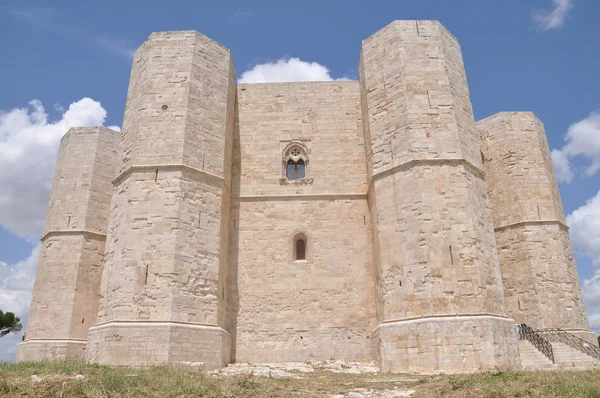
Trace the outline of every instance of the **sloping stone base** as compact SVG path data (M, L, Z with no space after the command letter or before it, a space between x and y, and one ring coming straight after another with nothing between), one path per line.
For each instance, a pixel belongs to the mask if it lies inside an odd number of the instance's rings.
M29 340L19 344L17 355L17 362L61 361L68 362L83 362L85 359L86 341L82 340Z
M492 315L468 315L462 316L421 318L384 323L375 330L382 372L451 373L465 373L496 369L508 370L520 368L519 350L514 320Z
M229 333L217 326L167 322L112 322L91 327L89 331L87 361L105 365L142 367L162 365L171 365L196 368L202 367L208 370L219 368L229 364L231 355L231 337Z

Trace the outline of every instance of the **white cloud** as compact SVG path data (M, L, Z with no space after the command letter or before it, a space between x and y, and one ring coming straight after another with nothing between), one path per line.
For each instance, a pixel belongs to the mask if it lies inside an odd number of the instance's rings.
M39 245L35 247L27 258L15 264L9 264L0 261L0 309L5 312L13 312L16 316L20 318L23 325L23 331L16 333L12 333L0 338L0 361L14 361L16 356L16 350L26 328L27 319L31 300L31 295L39 253Z
M587 162L584 171L588 176L595 175L600 169L600 111L594 111L586 118L573 124L569 127L565 137L566 144L559 150L552 150L552 158L559 182L564 182L569 183L573 179L574 175L572 162L574 158L580 158Z
M574 0L553 0L552 3L553 9L545 10L534 9L532 13L532 19L537 27L545 31L562 27L568 14L572 9Z
M39 253L39 245L37 245L26 259L22 260L15 264L9 264L0 261L0 310L7 312L12 312L24 320L23 314L26 314L29 310L31 295Z
M582 283L582 289L583 295L586 305L590 326L595 332L600 332L600 222L600 191L596 196L590 199L583 205L567 216L567 223L570 228L570 234L574 248L580 251L591 259L594 265L597 269L595 275Z
M582 290L585 303L589 326L594 332L600 334L600 273L596 273L593 277L584 281L582 285Z
M27 22L34 24L40 24L45 22L56 16L57 12L56 10L52 8L42 7L30 5L27 5L21 8L8 8L8 13L13 16L21 19Z
M0 188L0 224L19 236L31 240L39 237L43 226L58 147L62 137L71 127L103 125L107 113L100 103L89 98L84 98L71 104L58 121L49 121L48 116L41 102L37 100L31 100L29 108L16 108L6 112L0 111Z
M35 25L44 29L64 35L70 39L73 38L96 46L113 55L126 58L130 60L137 46L133 44L130 39L110 37L105 35L92 33L83 28L78 27L68 15L58 8L51 8L25 5L18 8L6 8L8 15L27 23ZM0 6L0 12L3 10Z
M104 36L94 36L93 39L94 42L107 52L119 56L124 57L128 59L132 58L135 51L136 47L130 40L126 39L115 38Z
M574 177L574 176L568 156L564 152L560 150L551 150L551 157L555 171L558 182L570 183Z
M228 19L228 23L231 23L235 21L236 20L240 20L249 18L251 14L248 12L241 10L236 10Z
M315 62L309 62L303 61L298 58L292 58L286 59L282 58L274 62L269 62L262 64L255 65L252 69L244 72L237 83L261 83L284 82L330 81L335 80L351 80L347 78L335 79L331 77L329 69L327 67Z
M570 233L573 245L583 252L583 253L591 258L595 266L600 267L600 191L596 196L590 199L583 205L567 216L567 223L570 228Z

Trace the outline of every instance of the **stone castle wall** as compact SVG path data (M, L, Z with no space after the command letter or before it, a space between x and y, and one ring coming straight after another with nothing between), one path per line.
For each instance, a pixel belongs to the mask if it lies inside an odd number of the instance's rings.
M365 154L360 109L360 90L357 82L306 83L238 85L238 119L234 149L232 244L230 269L237 273L231 277L237 319L236 338L236 361L260 362L326 360L331 358L365 361L374 359L371 331L375 328L375 282L371 259L370 227L366 196ZM282 151L292 141L301 142L308 150L308 181L286 181L282 173ZM293 238L299 232L308 236L306 260L294 261Z
M442 25L434 21L395 21L362 42L358 81L347 81L237 85L230 50L194 31L153 33L134 55L123 128L117 151L117 135L102 128L75 129L63 139L54 180L26 340L19 349L19 360L85 360L100 364L142 366L166 364L214 368L233 362L269 362L337 359L378 362L385 372L467 372L520 366L514 320L538 327L561 327L591 341L562 207L542 125L530 113L500 114L475 124L459 42ZM292 181L285 174L287 150L295 145L304 153L307 175ZM306 238L306 259L295 258L295 240Z

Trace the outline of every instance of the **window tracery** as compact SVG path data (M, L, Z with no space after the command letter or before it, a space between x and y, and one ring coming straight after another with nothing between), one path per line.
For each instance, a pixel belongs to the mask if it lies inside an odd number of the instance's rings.
M306 148L301 142L294 141L284 149L282 159L282 182L289 183L310 183L312 180L307 179L308 175L309 160Z

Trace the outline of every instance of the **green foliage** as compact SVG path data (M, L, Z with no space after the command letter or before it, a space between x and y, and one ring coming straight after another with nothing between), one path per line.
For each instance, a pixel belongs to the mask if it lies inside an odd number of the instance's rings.
M0 309L0 338L12 332L17 332L21 330L22 326L18 317L16 317L14 313L10 312L5 313Z

